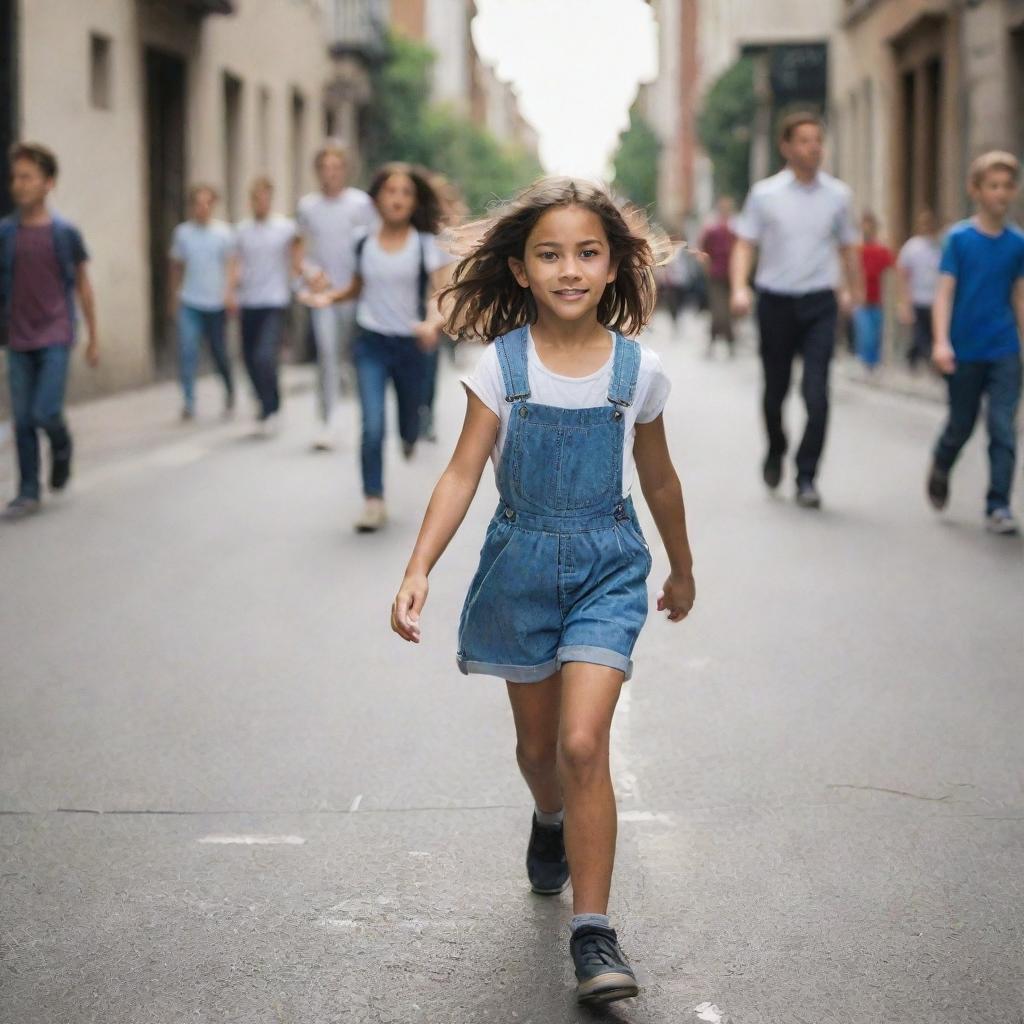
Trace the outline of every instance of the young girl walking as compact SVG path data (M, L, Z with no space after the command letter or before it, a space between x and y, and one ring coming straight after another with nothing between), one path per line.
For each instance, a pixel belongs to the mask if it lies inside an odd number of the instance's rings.
M601 1003L637 995L637 983L607 913L616 842L617 814L609 767L609 730L622 683L632 675L631 654L648 610L650 554L629 495L635 468L668 557L671 570L656 604L675 623L687 616L695 595L681 486L669 456L662 414L670 386L656 355L628 337L646 326L655 304L654 268L664 249L639 214L624 215L604 191L586 182L559 178L540 180L500 212L458 266L441 299L448 334L470 333L491 341L466 386L469 406L455 454L434 490L404 579L392 607L392 628L405 640L419 643L430 572L455 534L471 503L488 457L492 458L500 497L461 615L457 661L461 671L505 678L517 734L517 761L536 803L525 862L530 883L537 894L561 893L571 876L573 899L570 947L580 1003Z
M419 436L421 400L424 388L425 355L438 346L442 318L430 297L447 281L447 268L453 260L436 244L441 217L440 203L424 172L408 164L392 163L379 169L368 191L380 217L380 226L355 242L355 272L351 285L344 289L302 294L301 299L315 308L357 299L356 317L357 333L353 348L362 418L361 462L365 507L355 526L359 532L373 532L385 525L383 453L387 383L392 381L397 396L399 429L406 458L411 457Z

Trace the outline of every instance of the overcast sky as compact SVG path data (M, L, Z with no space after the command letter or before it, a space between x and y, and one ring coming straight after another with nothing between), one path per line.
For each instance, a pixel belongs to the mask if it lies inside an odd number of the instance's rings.
M657 32L652 10L644 0L477 0L478 13L473 24L474 39L482 59L493 66L501 80L513 83L523 116L539 133L541 161L548 172L598 178L611 177L611 160L620 134L628 125L628 114L640 82L652 81L657 72Z

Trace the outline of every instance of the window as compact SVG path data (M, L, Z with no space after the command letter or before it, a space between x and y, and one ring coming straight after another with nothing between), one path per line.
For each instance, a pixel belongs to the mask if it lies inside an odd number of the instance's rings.
M257 166L267 172L270 168L270 152L271 94L269 88L265 85L260 87L258 97L258 120L257 124L258 138Z
M95 109L108 110L112 109L112 42L110 38L93 32L90 36L90 87L89 91L91 104Z
M240 179L242 163L241 145L242 105L242 81L228 72L224 72L223 79L224 109L224 173L226 208L229 219L233 221L239 219L243 187Z
M293 87L291 99L290 142L292 193L293 205L297 203L302 194L303 186L303 173L305 165L306 153L305 123L306 117L306 99L299 89Z

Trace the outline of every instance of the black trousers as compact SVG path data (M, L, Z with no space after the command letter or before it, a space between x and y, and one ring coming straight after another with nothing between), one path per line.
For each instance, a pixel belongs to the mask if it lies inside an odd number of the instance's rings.
M800 355L803 361L802 394L807 412L807 424L796 458L798 481L814 481L826 434L829 406L829 370L835 344L837 323L837 300L832 290L799 295L784 295L763 291L758 294L758 316L760 335L760 353L764 371L763 409L770 455L782 457L787 449L787 440L783 424L783 406L790 387L794 357Z

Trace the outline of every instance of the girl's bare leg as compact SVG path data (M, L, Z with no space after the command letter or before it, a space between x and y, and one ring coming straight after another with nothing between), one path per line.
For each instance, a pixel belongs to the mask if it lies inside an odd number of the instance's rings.
M561 673L557 673L538 683L507 683L517 734L517 758L521 772L529 787L539 810L546 813L553 813L562 809L563 802L556 762L561 691Z
M574 662L563 665L557 756L557 767L565 802L565 842L573 889L573 912L577 915L587 913L606 914L614 862L617 831L617 809L610 775L609 748L611 722L624 678L623 672L603 666Z

